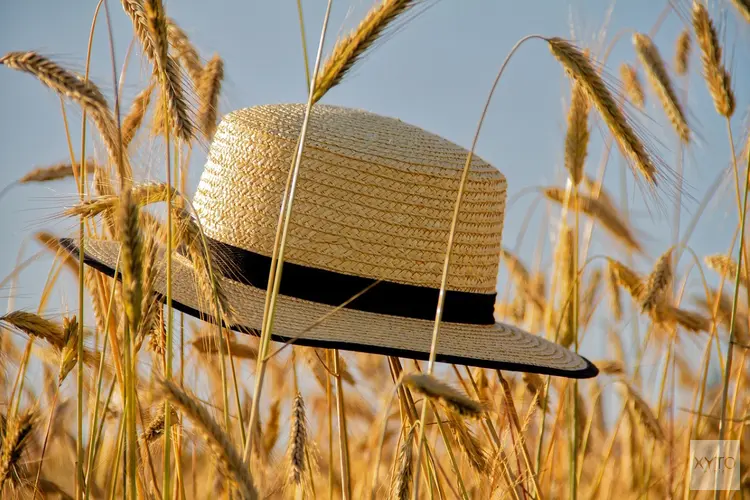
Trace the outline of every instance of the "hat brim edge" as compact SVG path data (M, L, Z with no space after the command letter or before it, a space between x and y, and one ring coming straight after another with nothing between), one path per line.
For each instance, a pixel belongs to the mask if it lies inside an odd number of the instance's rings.
M577 379L584 379L596 377L599 372L598 368L584 356L579 355L587 365L582 369L576 370L566 370L521 363L493 361L442 354L438 353L436 357L437 362L516 372L529 372L546 375ZM386 348L365 344L337 341L325 341L272 334L271 339L277 342L319 348L353 351L425 361L429 360L429 353L396 348ZM172 304L175 309L198 319L215 324L217 323L213 316L173 299ZM122 275L110 266L84 253L84 263L112 278L122 280ZM79 259L79 247L72 238L59 238L60 245L75 257ZM243 334L256 335L257 329L239 325L228 325L222 320L222 326ZM159 293L155 293L161 302L166 302L166 297Z

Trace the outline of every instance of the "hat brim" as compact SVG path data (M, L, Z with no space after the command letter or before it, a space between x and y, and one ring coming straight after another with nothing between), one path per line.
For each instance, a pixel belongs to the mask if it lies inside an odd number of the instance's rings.
M282 295L278 295L273 340L279 342L292 342L297 345L355 351L422 360L429 359L434 321L385 315L344 308L338 310L334 307ZM595 377L599 370L587 359L561 346L508 324L480 325L442 322L437 345L437 361L486 368L535 373L581 379ZM235 324L227 326L244 334L260 331L266 294L265 290L242 284L225 277L220 277L227 296L235 311ZM172 302L174 308L197 318L212 321L207 299L199 294L195 272L189 260L180 255L174 255L172 261ZM115 271L120 247L119 242L89 239L85 241L84 263L112 277L121 278ZM157 259L154 265L156 274L155 291L163 300L166 295L166 259ZM79 256L79 246L73 239L62 239L61 244L74 255ZM323 316L325 321L311 328Z

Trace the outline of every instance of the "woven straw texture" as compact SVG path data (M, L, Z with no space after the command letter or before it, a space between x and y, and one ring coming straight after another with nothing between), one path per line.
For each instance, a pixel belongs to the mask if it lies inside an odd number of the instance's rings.
M299 176L285 258L289 262L359 276L437 288L441 280L443 262L460 176L468 151L440 137L400 121L362 111L317 104L311 115ZM267 256L271 256L281 202L304 114L304 105L286 104L242 109L227 115L219 126L193 203L208 237ZM480 293L494 293L497 278L507 183L500 172L479 158L474 157L458 224L448 289Z
M439 288L451 220L461 173L469 152L451 142L400 121L357 110L319 105L313 108L302 159L286 251L286 261L313 268L393 282ZM305 111L301 104L263 106L239 110L225 117L218 129L193 203L207 236L216 240L271 257L281 201ZM430 353L433 321L407 318L334 307L280 295L277 304L274 333L283 338L299 338L298 343L425 359ZM450 290L488 294L496 293L507 182L501 173L478 157L474 157L460 214L448 284ZM558 345L506 324L480 325L443 322L437 346L438 360L464 364L579 377L591 377L598 371L587 360ZM233 273L230 262L219 262L225 291L235 309L236 328L260 329L266 291L231 280ZM173 263L173 297L175 306L195 316L211 309L198 291L190 262L176 254ZM86 262L112 275L116 265L119 243L86 240ZM165 259L159 258L156 290L165 295ZM309 327L325 316L320 326Z
M430 351L433 322L371 313L348 309L340 309L332 314L333 307L280 295L275 316L275 333L288 338L300 337L299 344L310 344L310 340L321 345L346 349L348 344L357 344L356 350L397 355L396 351L420 353L423 360ZM441 327L437 350L439 358L448 357L455 363L493 367L504 364L528 371L557 374L568 373L572 376L590 376L590 362L558 345L513 326L499 323L487 326L450 323L444 322ZM223 278L223 286L236 310L236 323L245 328L260 329L266 291ZM196 287L196 277L189 261L179 255L173 257L173 295L176 307L185 306L187 311L209 311L208 298L201 296ZM116 267L119 246L117 242L86 240L86 258L95 261L103 268L112 269ZM165 258L159 258L155 291L166 295L166 281ZM325 322L308 331L304 331L325 315Z

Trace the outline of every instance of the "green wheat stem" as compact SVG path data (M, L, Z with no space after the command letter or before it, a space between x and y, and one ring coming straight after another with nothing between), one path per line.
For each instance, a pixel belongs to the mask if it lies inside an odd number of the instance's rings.
M740 229L738 259L737 269L735 275L735 281L729 332L729 339L727 345L726 366L724 372L721 401L721 408L718 437L719 441L723 440L726 426L728 391L732 367L735 323L737 319L737 309L738 303L745 238L745 228L747 208L748 188L748 184L750 184L750 154L748 156L742 208L740 222ZM719 499L720 493L717 488L714 495L715 500ZM718 482L719 473L719 468L717 468L716 482Z
M172 193L170 125L170 119L166 118L164 136L166 145L165 152L167 194L167 251L166 274L166 296L167 322L165 346L165 379L169 381L172 377L172 370L173 358L172 354L173 334L172 282L172 264L173 240ZM170 500L171 494L171 414L169 401L164 402L164 426L163 477L162 496L163 500ZM163 112L165 117L169 117L166 98L163 102ZM162 88L166 90L166 82L163 75L161 75Z
M109 490L108 499L114 499L117 488L117 473L120 467L120 461L123 454L123 448L125 445L125 414L118 422L117 443L117 448L114 457L114 462L111 468L112 472L112 476ZM125 492L123 490L123 497Z
M106 333L109 329L113 305L114 303L116 280L112 280L112 285L110 288L110 296L108 304L105 322L104 329L101 333L104 337L99 366L96 395L95 394L94 411L91 423L91 433L89 439L88 453L85 488L84 498L87 500L90 496L91 482L90 478L94 461L94 452L95 436L94 431L99 417L98 413L102 387L104 376L104 369L109 337ZM115 267L115 275L117 275L119 268L120 254L119 251ZM114 386L114 379L112 383Z
M310 85L310 79L309 60L307 48L306 35L305 28L303 11L302 7L301 0L297 0L297 6L300 30L301 40L303 55L305 72L306 82L306 87L309 91Z
M253 428L257 419L260 399L267 362L267 355L274 323L276 300L278 296L280 283L283 267L285 246L292 212L294 197L305 140L313 102L314 88L309 93L296 151L293 157L293 168L290 169L289 180L280 212L280 223L277 229L276 239L274 247L274 256L278 259L272 259L271 268L269 275L269 284L264 311L260 343L256 367L255 384L243 453L243 462L248 463L254 435ZM312 79L314 83L319 70L328 22L330 15L332 0L328 0L320 38Z
M573 187L574 221L573 267L575 271L575 276L573 284L573 305L572 310L574 347L577 355L579 348L579 336L579 279L578 267L579 247L579 189L577 184ZM577 499L578 486L577 483L578 439L577 419L578 415L578 381L574 380L572 386L571 427L570 431L571 435L570 470L570 492L572 500Z
M85 284L84 279L84 259L79 257L78 282L78 298L79 302L78 321L78 335L76 349L77 354L76 385L77 391L76 414L76 475L75 480L76 499L80 500L83 496L84 489L83 464L84 455L83 448L83 415L84 411L83 396L84 385L83 378L84 369L83 365L84 347L83 343L84 331L84 312L85 308L84 297ZM79 196L82 203L85 198L86 192L86 145L87 115L85 105L82 111L81 140L81 158L79 176ZM84 82L88 82L94 33L99 11L104 0L100 0L96 6L90 30L88 42ZM84 249L85 231L85 218L81 216L79 222L79 234L80 248Z

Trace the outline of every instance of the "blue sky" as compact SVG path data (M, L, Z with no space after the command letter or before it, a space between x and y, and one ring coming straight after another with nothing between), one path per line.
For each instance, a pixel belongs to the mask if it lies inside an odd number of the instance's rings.
M439 134L463 146L469 146L488 90L501 63L516 40L529 33L575 38L579 44L600 52L599 35L606 22L606 40L625 28L648 32L667 2L639 0L611 4L600 0L546 1L444 0L426 2L430 7L376 47L345 81L326 96L326 103L356 107L396 117ZM303 101L307 97L295 0L190 2L172 0L167 3L168 14L182 26L206 60L216 51L224 58L226 77L221 112L259 104ZM510 198L527 187L561 182L564 129L568 85L561 69L542 41L530 41L518 52L500 83L478 145L478 154L501 170L507 177ZM8 182L37 167L68 159L58 97L28 76L0 67L0 162ZM0 20L0 52L34 49L76 70L83 71L90 24L96 0L78 0L74 2L4 0ZM0 278L11 272L24 241L37 229L50 229L60 234L73 233L76 222L52 217L74 201L73 183L16 187L0 200ZM691 79L676 82L681 89L689 86L687 108L699 140L685 152L687 193L699 201L718 174L730 164L725 125L716 115L698 69L699 59L693 54ZM750 63L738 55L750 40L750 27L740 21L726 1L710 3L711 12L721 26L738 102L733 128L738 142L743 138L750 83ZM662 214L659 203L644 204L627 173L630 206L647 255L655 258L669 246L672 232L672 199L661 198L669 214ZM713 202L691 242L700 255L725 251L736 223L733 187ZM504 243L531 262L539 232L545 210L538 209L522 246L515 246L528 207L536 195L528 194L508 208ZM666 164L675 166L677 143L652 92L648 89L646 113L634 115L664 146L661 153ZM334 0L326 47L328 51L338 36L352 29L371 5L370 0ZM112 75L103 16L96 33L90 77L112 98ZM34 307L52 259L44 258L20 276L17 306ZM109 0L118 65L122 63L133 32L119 2ZM151 71L135 48L128 71L122 99L125 110ZM310 58L314 56L325 6L324 0L304 0ZM654 38L667 62L672 60L675 40L684 23L672 13ZM159 152L139 154L134 160L136 175L145 178L161 177ZM617 76L620 62L635 59L628 34L613 49L607 71ZM605 184L619 199L622 162L616 154L609 167ZM587 171L595 174L601 155L601 133L594 127ZM196 186L206 151L198 148L193 155L190 190ZM600 235L592 253L617 253L615 245ZM80 112L70 105L68 115L76 137L80 128ZM686 221L697 209L698 203L687 198L683 212ZM592 339L583 349L598 358L602 345ZM58 293L49 304L52 311L69 307ZM22 250L25 257L37 250L32 242ZM644 271L651 259L640 259L637 264Z

